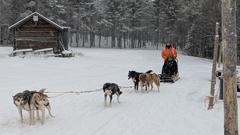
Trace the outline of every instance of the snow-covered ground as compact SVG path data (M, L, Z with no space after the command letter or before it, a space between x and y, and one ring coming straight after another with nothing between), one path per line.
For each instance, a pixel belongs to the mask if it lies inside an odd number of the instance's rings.
M213 110L208 111L204 105L204 99L210 93L211 61L209 60L181 55L178 56L179 62L180 80L173 84L165 83L161 83L159 94L156 88L148 94L140 91L136 92L131 89L122 89L123 93L120 98L121 103L119 105L114 96L112 107L104 107L103 92L86 93L78 95L74 94L68 94L50 99L53 114L57 117L51 118L47 115L46 122L42 126L39 121L33 126L28 126L28 113L24 112L24 124L20 124L18 112L12 101L12 96L17 93L27 89L32 90L43 88L47 88L48 92L61 91L79 91L99 89L106 82L113 82L117 83L121 86L132 86L132 81L127 78L128 70L134 70L144 72L150 69L160 74L162 65L162 61L159 50L134 50L112 49L74 49L82 54L72 58L57 58L51 57L47 58L41 57L27 57L23 58L6 56L11 52L11 48L1 46L0 51L0 115L0 134L3 135L90 135L172 135L204 135L208 134L215 135L223 135L223 105L222 101L218 101L215 105ZM56 94L49 94L50 97ZM238 110L240 107L238 100Z

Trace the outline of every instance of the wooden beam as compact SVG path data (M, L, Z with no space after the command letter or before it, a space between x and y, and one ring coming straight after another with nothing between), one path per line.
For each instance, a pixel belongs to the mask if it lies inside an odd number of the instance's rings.
M216 67L218 54L219 42L219 33L218 35L219 28L219 24L217 21L216 26L216 31L215 38L213 56L212 72L211 85L210 95L208 109L212 109L214 104L215 89L216 79Z
M55 37L16 37L16 39L15 37L16 41L32 41L47 42L56 42L57 40L57 38Z
M55 31L17 31L16 34L17 37L56 37L57 36L57 32Z
M37 28L33 27L35 28L31 27L22 27L18 28L18 31L56 31L57 33L57 30L55 28L51 27Z

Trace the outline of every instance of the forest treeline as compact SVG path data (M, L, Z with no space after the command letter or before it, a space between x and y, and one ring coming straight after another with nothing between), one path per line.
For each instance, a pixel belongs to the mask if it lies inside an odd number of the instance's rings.
M221 23L221 1L217 0L42 0L0 0L0 25L1 29L0 40L0 44L11 44L11 33L8 32L7 27L13 24L24 17L36 11L42 14L60 25L71 27L71 41L74 40L75 46L78 47L104 47L107 43L109 48L146 48L150 46L157 49L161 47L167 42L172 42L175 47L190 55L209 58L213 57L212 56L216 21ZM238 35L240 35L240 0L237 0L237 27ZM102 40L107 40L103 44Z

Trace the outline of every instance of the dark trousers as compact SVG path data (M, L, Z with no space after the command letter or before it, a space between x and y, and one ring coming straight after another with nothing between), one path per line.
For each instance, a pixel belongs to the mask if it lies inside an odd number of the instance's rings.
M178 66L176 60L172 60L174 61L171 63L170 62L166 60L164 63L162 70L162 74L165 75L170 75L168 76L176 75L178 72Z

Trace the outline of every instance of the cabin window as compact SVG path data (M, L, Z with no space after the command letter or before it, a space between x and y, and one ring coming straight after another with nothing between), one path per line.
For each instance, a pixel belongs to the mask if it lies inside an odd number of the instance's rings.
M33 20L34 22L38 22L38 16L34 15L36 16L33 16Z

